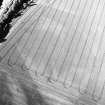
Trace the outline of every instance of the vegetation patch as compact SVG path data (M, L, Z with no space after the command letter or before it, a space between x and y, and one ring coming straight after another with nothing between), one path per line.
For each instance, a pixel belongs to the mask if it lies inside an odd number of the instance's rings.
M5 0L1 0L0 5L1 9L2 13L1 11L0 22L0 43L5 41L6 39L5 38L9 32L10 28L12 27L11 23L13 19L15 19L20 16L23 15L24 11L29 7L35 5L36 5L36 4L35 0L8 0L10 1L8 5L9 6L3 7L2 4L3 6L3 2L5 2Z

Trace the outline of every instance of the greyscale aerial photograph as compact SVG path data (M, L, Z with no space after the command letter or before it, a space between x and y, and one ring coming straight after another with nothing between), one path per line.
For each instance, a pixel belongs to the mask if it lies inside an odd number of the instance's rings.
M0 0L0 105L105 105L105 0Z

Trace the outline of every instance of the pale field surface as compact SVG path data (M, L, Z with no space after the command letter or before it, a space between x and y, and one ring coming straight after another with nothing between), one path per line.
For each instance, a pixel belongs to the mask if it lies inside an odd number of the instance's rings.
M52 100L57 100L58 104L63 105L105 105L105 46L105 0L46 0L39 0L36 6L31 7L23 16L19 19L11 30L7 37L8 40L0 47L1 64L5 65L12 70L12 69L23 74L26 72L28 72L39 87L39 90L47 97L51 97ZM57 105L57 103L54 104Z

